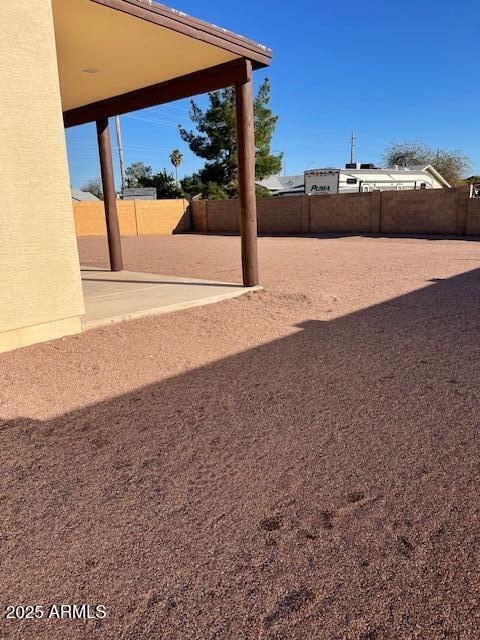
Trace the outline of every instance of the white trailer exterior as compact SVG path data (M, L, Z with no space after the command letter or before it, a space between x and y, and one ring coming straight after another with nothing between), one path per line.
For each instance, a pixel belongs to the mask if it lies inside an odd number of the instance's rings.
M450 188L449 183L436 171L432 165L388 168L384 169L374 168L362 169L358 164L358 168L334 169L327 168L305 171L304 177L305 181L305 193L311 195L325 195L339 193L350 193L374 191L428 189Z

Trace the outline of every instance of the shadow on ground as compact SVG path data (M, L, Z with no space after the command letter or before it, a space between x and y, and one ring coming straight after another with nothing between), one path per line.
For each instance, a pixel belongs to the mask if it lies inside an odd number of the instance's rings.
M200 280L196 281L192 279L191 281L173 280L150 280L132 279L128 280L120 279L115 279L114 281L106 279L82 277L82 282L98 282L130 284L136 285L139 284L149 284L172 285L176 286L180 285L191 286L211 287L238 288L244 288L243 285L234 283L210 282L206 280Z
M357 231L345 232L304 233L282 232L264 232L258 231L258 237L285 237L326 239L350 237L379 238L384 238L397 239L395 238L420 239L434 241L450 240L474 242L480 241L480 236L471 236L436 234L408 233L370 233ZM183 232L183 235L188 234L192 235L220 237L239 236L239 232L212 232L204 233L196 231Z
M480 588L479 454L480 270L474 270L331 322L309 321L294 329L290 336L168 380L43 423L26 419L4 424L0 433L2 474L0 492L2 561L1 588L4 603L104 603L109 617L99 621L4 621L4 638L234 639L239 638L384 640L419 638L477 638Z

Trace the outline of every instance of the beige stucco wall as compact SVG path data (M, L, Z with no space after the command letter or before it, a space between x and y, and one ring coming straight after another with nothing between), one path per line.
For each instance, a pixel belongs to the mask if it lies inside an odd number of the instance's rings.
M0 174L2 178L2 196L0 200L0 351L30 343L80 331L79 315L83 313L83 301L73 218L59 88L53 23L50 0L17 0L3 3L0 15L0 77L1 88L0 111Z

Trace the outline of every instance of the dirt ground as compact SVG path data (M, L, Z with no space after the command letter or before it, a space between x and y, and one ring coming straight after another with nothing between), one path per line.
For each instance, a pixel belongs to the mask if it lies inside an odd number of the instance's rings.
M479 639L480 635L480 339L480 244L472 240L352 237L330 238L260 238L259 243L263 291L214 305L117 325L0 355L0 604L23 605L84 604L106 606L107 618L87 620L0 620L1 639L222 640L311 640ZM239 281L239 238L184 236L123 239L126 269ZM80 251L83 264L106 265L103 239L81 239Z

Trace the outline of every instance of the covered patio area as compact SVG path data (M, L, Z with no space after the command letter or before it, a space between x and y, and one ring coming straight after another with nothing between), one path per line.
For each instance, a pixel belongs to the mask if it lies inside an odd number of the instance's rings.
M84 300L74 223L64 128L89 123L96 123L108 245L108 266L114 274L125 270L119 226L109 127L109 118L230 86L235 87L238 146L238 187L240 204L242 275L231 275L238 286L253 287L259 284L255 187L255 155L252 71L269 65L272 51L245 38L149 0L23 0L5 7L0 19L3 35L2 78L5 89L0 118L4 144L0 150L0 162L6 187L0 213L2 304L0 316L0 352L80 333L86 306L89 314L89 294ZM163 286L166 306L175 287L182 298L182 284ZM119 283L103 283L114 291ZM213 287L208 284L209 299Z
M98 327L152 315L158 315L193 307L202 306L237 297L254 290L261 290L261 286L249 287L210 280L125 271L115 272L100 268L82 267L82 285L86 312L82 319L83 331Z
M52 0L59 69L60 86L65 128L96 121L111 271L116 272L123 270L122 248L118 221L109 129L109 117L157 105L234 85L236 96L238 179L239 184L242 269L244 287L259 285L255 185L255 151L252 88L252 69L268 66L272 51L247 39L164 6L144 0Z

